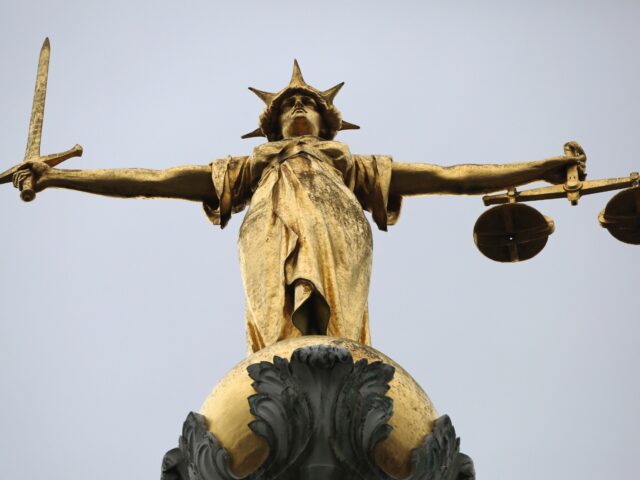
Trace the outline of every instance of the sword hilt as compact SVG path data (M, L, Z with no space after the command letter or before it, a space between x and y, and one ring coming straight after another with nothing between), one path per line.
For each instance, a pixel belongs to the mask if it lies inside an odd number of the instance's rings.
M42 157L38 157L33 160L45 163L50 167L54 167L66 160L70 158L83 156L83 147L77 144L73 148L61 153L49 155ZM20 198L26 202L30 202L34 200L36 196L33 173L31 173L23 182L20 189Z

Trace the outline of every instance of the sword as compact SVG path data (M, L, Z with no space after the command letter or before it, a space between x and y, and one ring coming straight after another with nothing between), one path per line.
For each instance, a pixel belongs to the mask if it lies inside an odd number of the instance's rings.
M0 185L12 181L12 176L22 168L25 162L33 161L42 162L53 167L70 158L82 156L83 148L77 144L72 148L61 153L42 156L40 152L43 120L46 95L50 54L50 41L46 38L40 51L35 88L26 150L23 163L11 168L0 174ZM26 202L32 201L35 197L33 173L22 183L20 195L21 199Z

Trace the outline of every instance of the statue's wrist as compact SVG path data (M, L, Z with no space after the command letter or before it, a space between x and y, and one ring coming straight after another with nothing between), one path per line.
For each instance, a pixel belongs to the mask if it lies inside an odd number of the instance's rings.
M54 169L50 169L41 175L37 182L38 190L40 191L46 188L50 187L55 186L55 178L57 173Z
M543 167L543 171L546 173L550 171L552 171L566 164L567 160L563 157L559 157L561 158L552 158L545 161Z

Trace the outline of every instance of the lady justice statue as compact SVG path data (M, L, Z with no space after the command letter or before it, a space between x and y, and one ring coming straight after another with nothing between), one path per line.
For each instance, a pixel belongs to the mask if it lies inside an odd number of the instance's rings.
M50 188L63 188L116 197L174 198L202 202L207 215L214 224L225 227L232 214L248 208L239 233L239 255L246 298L247 340L250 353L287 338L316 334L347 338L365 344L370 344L367 304L372 254L372 234L363 210L370 211L377 228L384 230L398 220L403 196L434 194L482 194L542 180L554 183L564 183L568 166L576 165L584 169L583 153L577 144L570 143L569 154L535 162L500 165L462 165L446 167L422 163L396 163L389 156L352 154L346 144L335 140L338 130L360 128L343 120L333 101L343 84L321 91L305 83L298 64L294 62L293 74L288 85L276 94L250 88L266 104L257 129L242 138L264 136L269 141L256 147L249 156L233 156L200 166L183 166L160 171L141 169L93 170L56 170L43 161L28 161L18 166L12 183L21 190L30 182L35 193Z
M335 140L337 131L360 128L343 120L333 101L343 84L321 91L307 84L296 61L289 84L276 94L250 88L266 104L257 129L242 138L262 136L268 139L247 156L232 156L199 166L183 166L160 171L143 169L70 170L53 168L60 162L83 152L79 146L63 154L40 156L40 143L49 53L48 39L41 53L27 152L24 162L0 175L0 184L12 180L26 201L47 188L63 188L116 197L173 198L201 202L210 221L223 228L233 214L248 208L239 233L239 254L246 299L247 342L250 356L219 383L198 414L189 414L178 448L167 453L163 465L163 479L380 478L397 478L458 480L475 478L471 460L458 451L459 441L447 416L438 417L428 397L401 367L370 346L367 300L371 273L372 233L363 211L369 211L376 226L383 231L398 220L403 196L436 194L473 195L504 190L535 181L563 184L571 168L584 178L585 156L578 143L565 144L565 154L539 161L501 165L461 165L445 167L430 164L393 162L391 156L352 154L346 144Z

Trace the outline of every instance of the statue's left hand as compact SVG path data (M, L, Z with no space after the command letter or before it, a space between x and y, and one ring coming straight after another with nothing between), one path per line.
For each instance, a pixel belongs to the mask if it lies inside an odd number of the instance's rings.
M564 155L560 157L554 157L543 161L545 172L543 173L542 180L554 184L561 184L567 182L567 177L568 169L573 166L578 166L578 171L579 179L583 181L586 177L586 155L582 147L576 141L572 141L564 144Z

